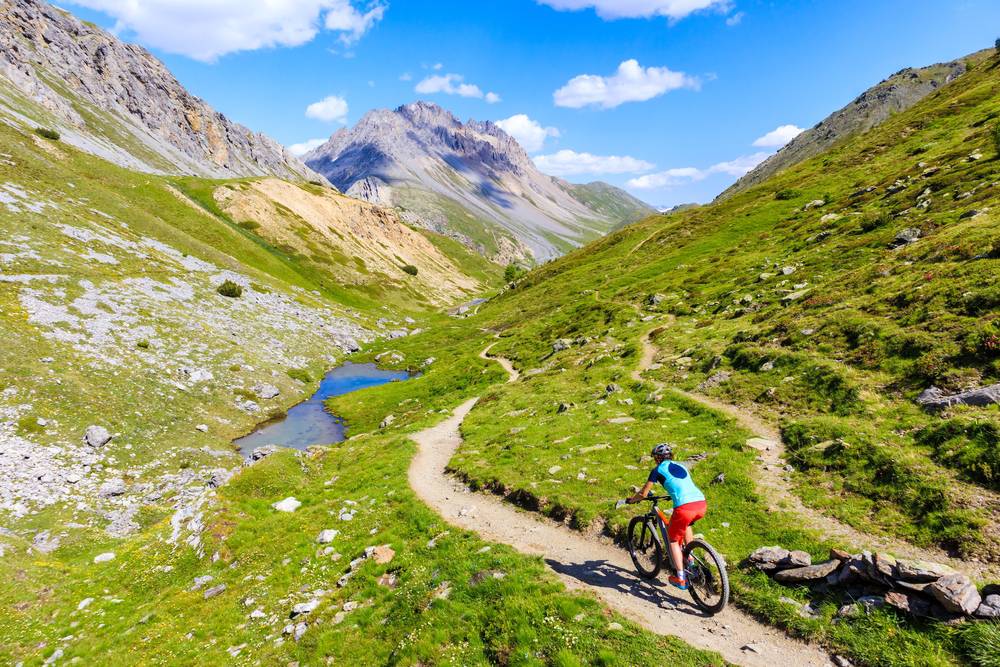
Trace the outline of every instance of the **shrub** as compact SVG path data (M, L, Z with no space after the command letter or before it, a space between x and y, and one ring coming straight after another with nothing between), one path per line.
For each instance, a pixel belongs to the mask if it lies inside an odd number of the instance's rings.
M887 211L881 211L864 216L860 224L860 228L862 232L870 232L887 225L892 221L892 215Z
M312 382L312 377L307 369L298 368L288 369L287 374L290 378L306 383Z
M147 340L141 340L136 343L137 348L145 350L150 348L150 342Z
M511 262L506 266L504 274L504 280L507 284L513 282L526 273L526 270L521 266L513 262Z
M242 286L230 280L226 280L217 288L217 292L224 297L233 298L239 298L243 292Z
M60 140L61 134L57 131L49 128L39 127L34 130L37 135L50 140L56 141Z
M993 141L995 150L1000 158L1000 123L994 125L991 131L991 137Z
M261 226L257 221L251 220L244 220L246 221L239 222L238 226L246 230L250 231L254 231Z
M789 189L783 189L776 192L775 191L774 198L780 201L791 200L799 197L803 194L799 190L787 188Z
M410 276L418 276L418 271L417 267L409 264L407 264L402 267L402 270Z
M923 428L914 436L917 442L933 449L937 458L943 463L959 471L968 478L994 489L1000 489L1000 430L997 425L988 421L958 418Z
M975 667L1000 667L1000 654L997 650L997 646L1000 646L1000 621L983 621L974 623L967 623L960 627L959 634L965 652ZM998 50L1000 50L1000 40L998 40Z

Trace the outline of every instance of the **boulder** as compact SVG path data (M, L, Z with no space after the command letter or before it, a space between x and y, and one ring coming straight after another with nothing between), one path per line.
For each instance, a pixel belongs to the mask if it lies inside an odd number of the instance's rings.
M927 589L944 608L951 613L971 615L977 611L982 600L980 594L968 577L962 574L950 574L940 578L932 584Z
M962 404L977 407L984 407L994 404L1000 404L1000 383L954 394L947 394L942 390L933 386L927 389L918 396L917 403L929 411L937 411L950 406Z
M792 292L782 297L781 302L785 304L791 303L800 299L804 297L810 290L808 289L804 289Z
M215 597L219 595L225 591L227 587L225 584L220 584L206 590L203 595L204 599L210 599Z
M771 547L761 547L751 553L747 560L750 565L756 569L765 572L772 572L778 569L781 562L788 558L790 552L783 548L776 546Z
M560 338L555 341L552 346L553 352L559 352L564 350L569 349L573 342L568 339Z
M107 444L113 438L106 428L96 425L91 425L85 430L84 440L87 445L94 448L100 448Z
M250 461L255 462L263 459L278 451L278 447L274 445L268 445L254 448L250 455Z
M392 561L395 555L395 551L388 545L380 545L382 546L369 547L365 550L366 557L373 559L378 564L386 564Z
M665 298L665 296L657 293L649 295L646 300L646 304L651 307L655 307L660 305Z
M819 564L782 570L776 573L774 579L781 583L805 583L824 579L841 566L841 562L836 560L831 560Z
M958 574L954 569L946 565L928 561L914 560L898 560L896 566L896 578L901 581L905 582L920 583L928 583L936 581L942 577L948 575Z
M262 383L254 386L253 389L254 393L261 399L266 400L272 399L276 397L280 394L280 390L274 385L266 383Z
M332 529L325 529L320 533L316 539L317 544L328 544L332 543L335 538L339 533L339 531Z
M107 552L96 555L93 560L94 564L108 562L115 559L116 554L112 552Z
M896 591L891 591L885 594L885 603L911 616L918 617L925 617L929 615L931 606L931 602L922 596Z
M1000 594L990 594L985 597L977 609L974 613L975 616L981 618L989 618L1000 619Z
M123 495L126 491L126 486L124 480L120 478L116 478L107 481L98 488L98 496L105 498Z
M889 247L893 249L900 248L915 242L921 237L921 231L917 228L905 228L898 233L889 244Z
M272 506L275 510L283 512L293 512L300 507L302 503L293 497L289 497L280 501L273 503Z
M294 605L290 613L289 617L293 619L297 617L309 614L317 608L321 601L318 599L312 599L312 600Z
M395 422L395 416L391 414L385 416L383 420L380 422L379 429L386 429Z

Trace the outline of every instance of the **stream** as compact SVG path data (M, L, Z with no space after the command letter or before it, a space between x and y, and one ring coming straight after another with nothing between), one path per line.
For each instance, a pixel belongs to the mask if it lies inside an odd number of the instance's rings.
M325 399L366 388L408 379L411 375L405 371L380 370L372 363L362 364L346 363L326 373L318 389L309 399L290 408L284 417L263 423L251 433L233 441L244 457L249 457L252 451L258 447L269 445L299 449L304 449L312 445L337 443L344 440L346 427L342 419L328 412L324 405Z

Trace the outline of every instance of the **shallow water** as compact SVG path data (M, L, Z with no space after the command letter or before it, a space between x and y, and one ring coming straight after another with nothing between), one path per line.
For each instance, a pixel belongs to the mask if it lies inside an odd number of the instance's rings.
M406 371L379 370L374 364L360 364L346 363L326 373L317 392L307 400L290 408L285 417L264 423L253 432L234 441L244 456L249 456L253 449L267 445L304 449L312 445L342 442L345 438L345 425L341 419L324 410L324 401L328 398L365 388L384 384L393 380L404 380L410 377Z

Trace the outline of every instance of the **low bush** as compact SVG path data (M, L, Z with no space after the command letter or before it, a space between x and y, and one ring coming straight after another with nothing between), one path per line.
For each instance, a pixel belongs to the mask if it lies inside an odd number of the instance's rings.
M775 192L774 198L777 200L782 201L795 199L802 196L802 192L798 190L794 189L783 189Z
M60 140L61 136L59 132L55 130L48 128L43 127L39 127L35 129L35 133L39 136L49 140L56 141Z
M402 267L402 270L406 273L411 276L418 276L418 267L408 264Z
M958 417L939 424L931 425L920 430L916 435L917 442L933 449L937 460L958 471L966 477L993 489L1000 490L1000 431L996 423L985 420Z
M217 292L224 297L233 298L237 298L241 297L243 290L242 286L230 280L226 280L217 288Z
M246 230L250 231L254 231L258 229L261 225L257 221L251 220L246 220L238 223L238 226Z
M291 378L305 383L309 383L313 381L312 376L308 369L298 368L294 368L287 371L287 375Z

